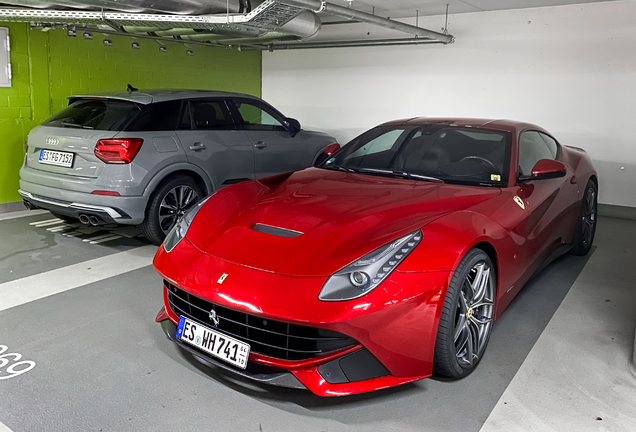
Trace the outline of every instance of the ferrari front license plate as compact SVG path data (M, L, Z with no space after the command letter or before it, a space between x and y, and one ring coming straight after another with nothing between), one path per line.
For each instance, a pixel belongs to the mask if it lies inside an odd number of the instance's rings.
M66 167L70 167L72 166L74 154L73 153L45 150L44 149L40 151L39 162L45 164L61 166Z
M250 345L199 324L182 316L179 322L176 334L177 338L206 352L224 361L243 369L247 368L247 360L249 356L250 349Z

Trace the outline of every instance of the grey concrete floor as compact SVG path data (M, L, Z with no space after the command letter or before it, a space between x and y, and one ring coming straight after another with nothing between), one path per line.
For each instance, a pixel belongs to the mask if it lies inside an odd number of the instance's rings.
M475 373L455 383L430 379L384 391L336 399L319 398L306 391L284 389L254 384L201 364L166 339L153 318L162 305L161 280L151 265L151 247L134 235L96 244L85 241L96 233L70 237L47 226L38 227L30 224L51 219L49 213L0 221L0 352L21 354L21 361L35 362L33 368L10 379L0 366L0 431L5 427L15 432L38 431L395 431L564 430L557 413L545 424L536 421L536 410L547 410L537 402L558 406L557 411L567 412L569 380L558 379L570 354L584 363L593 345L608 355L597 356L581 374L593 366L596 379L589 382L588 395L603 384L603 376L625 383L618 393L626 396L626 402L615 410L629 420L626 404L636 405L628 379L603 373L622 362L628 333L633 344L635 291L633 254L636 241L636 222L601 218L594 252L586 257L565 256L547 267L524 288L495 326L486 355ZM606 418L582 423L580 430L618 430L624 423L610 423L612 413L592 410L587 414ZM75 289L29 297L28 291L47 284L51 275ZM2 289L18 290L26 286L22 305L15 298L3 306ZM594 328L609 340L579 339L583 329ZM68 272L85 271L86 284L79 283ZM562 366L540 364L558 353ZM632 258L631 273L613 269ZM585 325L567 318L581 315L588 319ZM603 290L593 295L599 281L594 276L603 277ZM548 404L543 386L548 386L554 399ZM121 265L122 256L136 263L128 267ZM100 263L78 269L77 263ZM578 374L573 365L568 374ZM607 322L612 330L601 330ZM608 399L613 393L600 391ZM534 412L529 421L523 415ZM543 369L556 370L552 376ZM554 393L554 385L564 390Z

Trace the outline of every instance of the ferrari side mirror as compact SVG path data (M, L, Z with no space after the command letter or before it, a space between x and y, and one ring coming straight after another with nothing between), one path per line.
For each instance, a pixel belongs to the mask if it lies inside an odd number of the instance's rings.
M538 161L532 169L531 178L533 180L537 180L557 178L562 177L566 175L566 166L562 163L558 161L550 159L543 159Z
M340 144L338 143L334 143L329 145L324 149L324 150L317 158L314 164L314 166L318 166L321 164L328 158L333 154L340 149Z

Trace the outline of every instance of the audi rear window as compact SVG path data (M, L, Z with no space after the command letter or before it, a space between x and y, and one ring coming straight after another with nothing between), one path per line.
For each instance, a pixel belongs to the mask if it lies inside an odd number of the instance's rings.
M140 112L140 108L137 104L128 101L105 99L78 99L73 101L63 110L47 120L42 124L46 126L115 131L123 130L130 121Z
M126 129L128 131L165 131L177 129L181 106L181 100L161 102L144 106L139 114Z

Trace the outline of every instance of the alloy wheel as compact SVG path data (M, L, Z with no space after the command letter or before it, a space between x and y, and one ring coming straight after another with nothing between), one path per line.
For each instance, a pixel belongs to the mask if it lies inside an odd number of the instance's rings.
M482 356L488 341L492 326L494 307L494 285L491 273L492 269L483 261L474 265L463 282L457 305L454 336L455 353L459 364L465 367L472 367Z
M185 185L180 185L169 190L160 203L159 212L159 222L162 230L166 235L175 224L199 199L197 192L189 186Z
M586 248L589 247L593 239L594 231L596 220L596 193L593 188L589 187L586 191L583 204L584 206L582 218L582 240L583 244Z

